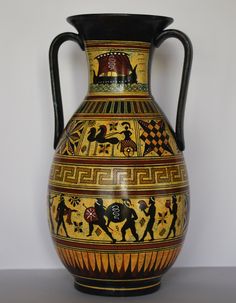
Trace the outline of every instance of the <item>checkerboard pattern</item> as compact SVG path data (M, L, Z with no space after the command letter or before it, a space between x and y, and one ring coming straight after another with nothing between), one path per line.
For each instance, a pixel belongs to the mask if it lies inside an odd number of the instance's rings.
M169 144L169 136L166 131L164 122L161 119L157 122L153 120L152 119L149 123L141 120L138 120L139 123L142 127L144 131L140 137L145 143L145 147L143 155L144 156L151 152L152 151L156 152L159 156L162 156L165 151L169 152L169 153L173 154L173 150Z

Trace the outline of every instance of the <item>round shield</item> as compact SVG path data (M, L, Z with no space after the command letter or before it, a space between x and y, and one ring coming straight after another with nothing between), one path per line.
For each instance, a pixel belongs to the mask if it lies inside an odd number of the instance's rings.
M117 223L120 222L124 221L126 217L124 206L122 203L115 202L107 207L105 214L108 217L109 221Z
M87 209L86 207L84 214L84 218L88 223L93 222L94 222L98 221L98 217L96 211L94 207L88 207Z

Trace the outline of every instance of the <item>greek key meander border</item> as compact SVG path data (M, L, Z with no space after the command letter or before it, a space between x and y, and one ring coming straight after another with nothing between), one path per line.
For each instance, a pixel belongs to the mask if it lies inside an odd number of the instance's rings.
M76 166L54 163L52 166L50 176L50 185L61 185L65 186L68 185L75 188L92 186L92 188L100 187L98 188L104 187L108 188L112 185L112 188L125 185L129 189L139 187L145 185L146 188L151 188L157 184L168 187L169 188L177 185L182 186L188 184L187 172L184 164L159 167L150 167L146 168L142 167L92 167Z

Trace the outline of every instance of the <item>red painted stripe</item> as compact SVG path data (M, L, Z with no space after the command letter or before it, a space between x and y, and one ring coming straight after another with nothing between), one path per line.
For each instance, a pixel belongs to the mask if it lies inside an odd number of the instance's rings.
M131 118L129 117L136 118L141 118L145 119L150 118L156 118L160 117L161 118L160 114L156 113L144 113L140 114L132 113L121 113L111 114L105 113L101 114L93 113L75 113L73 117L82 117L80 118L86 117L84 118L89 117L89 118L100 117L105 119L108 118L117 118L117 117L126 119L127 118Z
M98 44L86 45L87 50L88 49L93 48L109 48L107 49L114 48L121 48L125 50L126 49L143 49L148 50L151 48L148 46L130 45L118 44L107 44L107 45L103 43L104 44Z
M72 158L57 156L55 156L54 161L62 163L71 163L80 165L97 164L103 166L101 165L122 166L142 166L142 167L147 164L156 165L156 166L172 164L184 164L184 159L182 155L181 156L167 159L166 158L160 159L161 158L156 159L152 159L142 158L130 160L126 159L104 159L102 158L98 159L78 158L76 157Z
M57 238L53 236L53 239L56 244L68 246L75 248L91 249L100 250L118 251L121 250L121 251L140 250L154 249L171 247L174 246L179 245L183 243L184 237L181 237L177 239L169 240L164 240L160 242L152 242L146 243L138 242L134 244L129 243L119 244L121 243L109 244L101 244L77 242Z
M121 95L116 94L112 95L108 95L104 94L105 95L87 95L85 99L86 102L86 100L101 99L105 99L103 98L110 99L118 99L116 98L120 99L122 98L135 99L139 98L146 99L152 99L150 95L149 94L141 95L136 94L130 95L125 95L119 94Z
M49 190L60 192L62 192L72 194L78 194L86 196L92 195L95 196L109 196L120 197L124 197L124 192L118 191L112 191L106 190L108 191L102 190L79 189L69 188L64 188L63 186L59 186L49 185ZM134 190L126 190L125 193L126 196L143 196L145 197L154 195L164 195L182 193L190 190L188 186L183 186L185 187L171 188L155 190L140 190L142 191Z

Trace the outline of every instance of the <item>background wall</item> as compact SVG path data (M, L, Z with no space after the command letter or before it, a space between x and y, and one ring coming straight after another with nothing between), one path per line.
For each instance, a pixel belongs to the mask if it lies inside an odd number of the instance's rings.
M193 42L194 52L194 59L187 104L185 126L186 148L185 154L191 186L191 218L185 246L175 266L236 266L236 240L235 236L236 224L235 182L236 178L236 165L235 154L236 142L234 133L236 108L236 62L235 58L236 48L235 30L236 26L236 2L232 0L177 0L152 0L143 2L134 0L105 1L77 0L66 1L58 0L23 0L19 1L7 0L0 0L0 83L1 117L0 121L1 139L0 157L1 161L0 178L1 185L0 208L0 268L53 268L62 266L57 257L49 236L46 211L47 182L51 160L53 155L53 134L54 122L48 64L48 49L51 41L58 33L75 30L65 20L66 16L83 13L116 12L155 14L173 16L176 21L170 27L185 31ZM174 125L183 56L182 46L174 40L168 40L154 55L152 69L152 84L153 94ZM70 117L86 94L87 84L87 68L85 56L73 42L69 42L60 49L60 64L65 114L66 120Z

